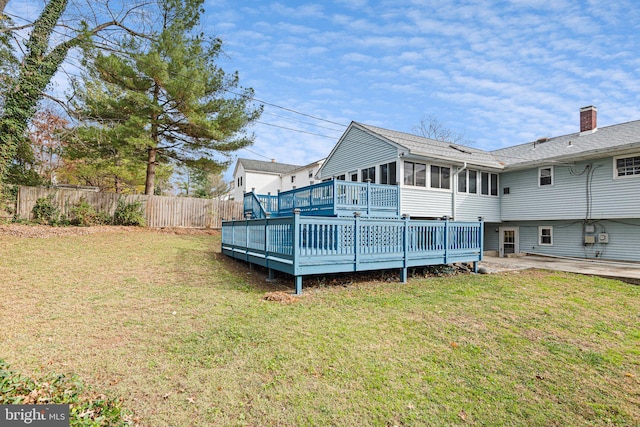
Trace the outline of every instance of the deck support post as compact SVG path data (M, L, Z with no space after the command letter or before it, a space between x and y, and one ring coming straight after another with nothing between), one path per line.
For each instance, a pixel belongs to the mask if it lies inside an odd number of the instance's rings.
M359 271L360 248L362 244L359 238L360 219L361 213L359 212L354 212L354 235L353 239L354 267L353 271Z
M293 275L295 276L295 294L298 295L302 294L302 277L299 273L300 251L300 235L301 231L300 220L300 209L296 208L293 211L292 238L293 271Z
M409 241L409 222L410 216L405 214L402 218L404 226L403 227L403 267L401 270L400 279L401 283L407 283L408 277L408 263Z
M268 274L267 281L275 281L274 272L272 268L268 268Z
M478 262L476 261L473 262L474 273L477 274L478 272Z
M295 276L295 286L296 292L295 290L295 295L301 295L302 293L302 284L303 276Z

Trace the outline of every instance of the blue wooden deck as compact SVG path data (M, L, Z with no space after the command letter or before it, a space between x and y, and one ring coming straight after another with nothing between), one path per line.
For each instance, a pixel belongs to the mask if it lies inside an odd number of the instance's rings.
M400 280L406 281L408 267L447 264L458 262L472 262L477 269L477 262L482 260L483 225L481 221L473 222L431 221L403 219L364 218L353 214L351 218L334 217L302 216L297 209L294 215L260 219L250 219L222 222L222 250L225 255L268 268L271 276L274 269L295 276L296 294L302 293L302 278L306 275L387 269L400 269Z
M271 217L292 216L295 209L300 210L301 215L326 216L345 216L352 217L355 212L359 212L362 217L393 218L399 218L400 194L398 186L332 180L297 189L281 192L276 195L258 195L251 192L245 194L244 203L245 215L250 213L252 218L262 219L267 217L267 212Z

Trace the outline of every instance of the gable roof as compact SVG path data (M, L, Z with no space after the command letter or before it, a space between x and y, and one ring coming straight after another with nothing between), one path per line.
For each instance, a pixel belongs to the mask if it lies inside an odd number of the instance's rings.
M631 150L637 150L640 146L640 120L598 128L594 131L576 133L550 138L546 138L527 143L496 150L490 152L494 157L505 164L507 169L513 169L531 166L532 164L576 161L602 157L602 153L611 156Z
M271 174L285 174L302 167L300 165L296 165L280 163L268 161L264 161L249 159L239 158L237 162L243 165L245 171L266 173Z
M486 151L463 145L440 141L408 133L390 130L360 123L354 122L352 124L368 132L395 144L407 150L410 154L414 155L434 158L444 160L460 162L468 162L476 165L499 169L503 169L503 164L488 152Z

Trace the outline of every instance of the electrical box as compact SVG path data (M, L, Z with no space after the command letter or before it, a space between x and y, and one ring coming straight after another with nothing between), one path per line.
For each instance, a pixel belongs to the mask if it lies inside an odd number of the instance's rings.
M595 244L595 236L591 235L585 235L584 238L584 244L586 245Z
M609 234L607 233L600 233L598 236L598 242L601 243L609 243Z
M595 231L595 225L589 224L588 224L584 226L584 232L587 233L594 233Z

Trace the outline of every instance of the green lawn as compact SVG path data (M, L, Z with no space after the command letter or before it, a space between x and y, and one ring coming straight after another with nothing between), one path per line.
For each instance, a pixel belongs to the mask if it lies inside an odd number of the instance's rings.
M640 287L612 280L560 273L536 271L480 276L470 275L436 278L411 278L408 284L384 281L305 287L305 295L291 305L263 300L266 291L293 291L293 280L283 275L277 283L266 283L264 273L219 254L219 237L120 230L90 235L35 238L0 236L0 281L4 295L0 303L0 358L27 374L52 371L77 373L94 390L123 398L123 404L146 426L234 425L268 426L521 425L533 426L640 425Z

